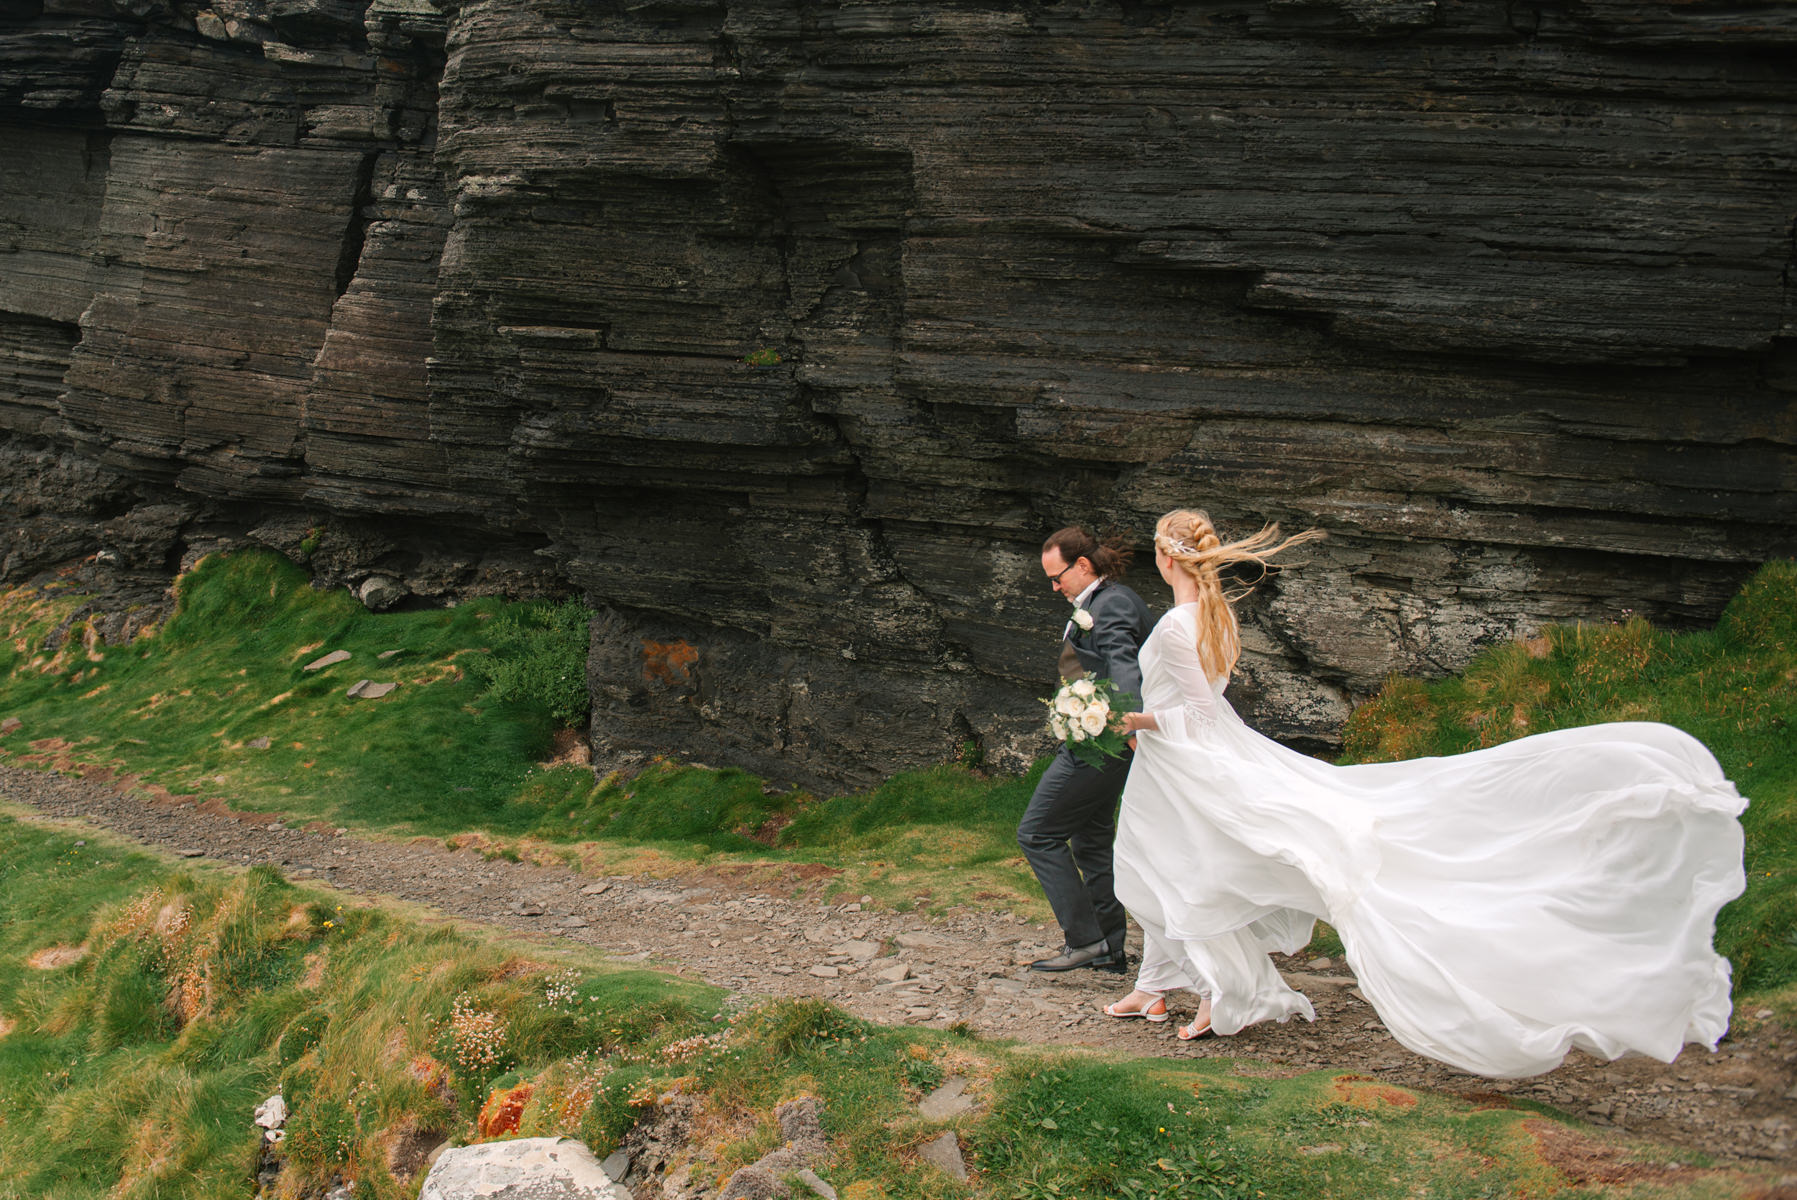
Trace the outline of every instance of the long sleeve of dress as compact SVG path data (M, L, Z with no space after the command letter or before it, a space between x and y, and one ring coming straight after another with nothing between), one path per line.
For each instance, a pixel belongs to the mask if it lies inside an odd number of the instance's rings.
M1186 622L1181 621L1165 631L1161 640L1162 668L1177 690L1181 703L1176 707L1158 708L1152 713L1162 735L1181 741L1194 740L1202 729L1215 723L1219 707L1218 694L1207 677L1198 658L1193 628Z

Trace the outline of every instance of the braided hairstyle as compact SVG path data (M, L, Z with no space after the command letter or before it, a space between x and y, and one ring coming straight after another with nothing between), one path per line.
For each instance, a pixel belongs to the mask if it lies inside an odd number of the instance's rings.
M1202 667L1211 678L1230 674L1240 656L1239 624L1231 605L1251 593L1254 584L1226 592L1219 569L1235 563L1252 562L1261 567L1263 579L1272 557L1293 546L1325 537L1324 531L1311 529L1281 540L1277 523L1269 524L1257 533L1233 542L1223 542L1207 514L1199 510L1177 510L1164 515L1156 524L1155 543L1158 550L1198 583L1197 651Z
M1099 576L1115 580L1123 576L1134 553L1126 540L1115 534L1099 539L1080 526L1068 526L1054 532L1043 543L1042 552L1046 553L1051 548L1058 550L1065 564L1071 565L1082 557L1086 558Z

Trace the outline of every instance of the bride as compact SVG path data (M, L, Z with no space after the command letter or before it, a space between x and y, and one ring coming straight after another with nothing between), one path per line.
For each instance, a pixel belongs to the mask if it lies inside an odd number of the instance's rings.
M1235 543L1222 543L1205 513L1177 510L1156 524L1156 564L1177 600L1142 647L1143 711L1123 718L1138 747L1124 794L1115 850L1116 892L1146 934L1136 991L1104 1010L1112 1016L1167 1020L1165 993L1184 987L1202 995L1196 1019L1178 1035L1232 1034L1255 1022L1315 1016L1309 1001L1284 983L1268 954L1302 949L1319 917L1336 928L1361 989L1397 1040L1419 1053L1481 1076L1520 1077L1552 1070L1573 1046L1608 1060L1633 1051L1670 1062L1687 1042L1715 1046L1730 1019L1730 965L1710 946L1716 913L1743 890L1741 798L1704 745L1676 728L1652 723L1616 723L1546 733L1453 757L1336 767L1287 749L1247 728L1222 696L1240 649L1237 623L1218 571L1232 562L1259 564L1320 532L1280 540L1276 525Z

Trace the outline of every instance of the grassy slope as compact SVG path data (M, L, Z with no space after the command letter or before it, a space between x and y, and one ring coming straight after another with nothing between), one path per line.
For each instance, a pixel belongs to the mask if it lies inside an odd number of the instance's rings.
M100 647L78 627L53 656L40 649L69 604L15 594L5 603L9 636L0 645L5 709L26 724L13 740L62 737L84 761L111 761L177 792L222 796L240 807L276 808L374 826L443 832L471 826L521 831L540 815L510 803L551 732L547 715L526 706L485 704L455 660L481 644L483 624L502 607L495 600L376 619L345 593L313 591L298 568L272 554L208 559L181 580L178 614L158 632L125 647ZM344 691L362 677L402 684L394 696L382 701L349 700ZM312 673L302 668L331 649L353 653L350 661Z
M835 1156L822 1169L848 1200L882 1197L1383 1198L1403 1196L1741 1196L1755 1183L1735 1173L1684 1170L1677 1178L1575 1188L1541 1158L1529 1110L1490 1109L1323 1071L1288 1079L1256 1077L1253 1064L1119 1060L980 1042L951 1032L876 1029L816 1000L769 1004L720 1022L717 990L602 964L580 949L478 937L289 885L270 872L179 871L95 837L0 816L0 1049L0 1197L238 1197L246 1194L258 1147L251 1109L277 1087L291 1104L283 1194L345 1174L366 1198L407 1197L417 1186L388 1168L390 1147L472 1137L481 1100L497 1089L532 1085L519 1133L579 1135L602 1154L675 1086L697 1099L698 1170L721 1178L780 1143L772 1107L799 1094L818 1096ZM917 1148L945 1127L917 1116L914 1100L952 1072L970 1079L981 1109L953 1120L976 1174L964 1185L917 1160ZM59 967L27 965L39 950L81 945L87 956Z

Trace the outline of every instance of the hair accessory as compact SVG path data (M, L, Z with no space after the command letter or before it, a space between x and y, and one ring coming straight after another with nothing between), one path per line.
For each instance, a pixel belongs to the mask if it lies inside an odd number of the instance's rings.
M1157 535L1156 539L1166 552L1187 555L1196 553L1196 549L1183 541L1163 535Z

